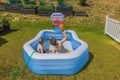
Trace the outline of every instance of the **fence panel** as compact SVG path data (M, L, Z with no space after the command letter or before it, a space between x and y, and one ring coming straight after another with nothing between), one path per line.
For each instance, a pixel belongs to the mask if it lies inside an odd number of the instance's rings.
M107 15L106 19L105 30L105 34L109 35L111 37L116 40L116 41L120 43L120 21L114 20L110 18L109 19Z

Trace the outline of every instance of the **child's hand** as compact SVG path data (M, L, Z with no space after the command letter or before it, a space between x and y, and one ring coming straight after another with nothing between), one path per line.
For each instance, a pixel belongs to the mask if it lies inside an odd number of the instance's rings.
M60 30L63 32L64 32L64 29Z

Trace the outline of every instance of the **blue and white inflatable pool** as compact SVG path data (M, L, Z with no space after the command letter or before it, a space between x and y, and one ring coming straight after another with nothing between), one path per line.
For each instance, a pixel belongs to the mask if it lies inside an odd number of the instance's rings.
M24 58L25 64L26 62L27 66L33 73L38 74L54 74L69 75L74 74L81 70L85 65L87 62L89 58L88 47L87 43L86 43L78 38L75 32L71 30L67 30L66 33L68 37L68 39L63 45L66 49L70 51L69 53L55 53L57 54L51 53L38 53L36 50L37 48L38 43L38 39L41 37L45 39L43 46L43 50L44 49L50 48L48 49L51 50L52 46L50 45L49 40L51 37L55 37L57 40L58 41L62 39L63 38L63 34L54 32L53 30L42 30L44 31L40 31L36 37L24 44L23 48ZM28 64L27 64L27 60L28 62L30 56L33 51L36 51L34 54L33 55L30 60Z

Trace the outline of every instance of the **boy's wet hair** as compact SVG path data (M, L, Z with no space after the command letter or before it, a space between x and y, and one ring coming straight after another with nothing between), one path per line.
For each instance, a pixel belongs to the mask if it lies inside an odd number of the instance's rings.
M50 43L53 45L56 45L57 43L56 39L53 37L50 39Z
M45 41L44 40L43 38L39 38L38 42L41 44Z

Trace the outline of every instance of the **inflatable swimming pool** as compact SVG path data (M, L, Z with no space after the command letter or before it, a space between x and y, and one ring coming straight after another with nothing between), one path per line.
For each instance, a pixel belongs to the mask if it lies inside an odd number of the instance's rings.
M88 60L89 59L88 46L85 42L79 39L74 31L70 30L65 31L68 37L68 39L63 45L66 49L70 51L71 52L61 53L55 53L57 54L51 53L38 53L36 50L38 43L38 39L41 37L45 39L44 43L43 44L43 49L47 49L51 50L52 46L50 45L49 40L51 37L55 37L57 40L58 41L62 39L63 38L63 34L54 32L53 30L42 30L44 31L40 31L36 37L24 44L23 49L24 60L27 65L27 66L33 73L38 74L54 74L69 75L77 73L79 71L84 67ZM31 55L31 53L34 51L36 51L31 58L28 64L27 63L28 60Z

